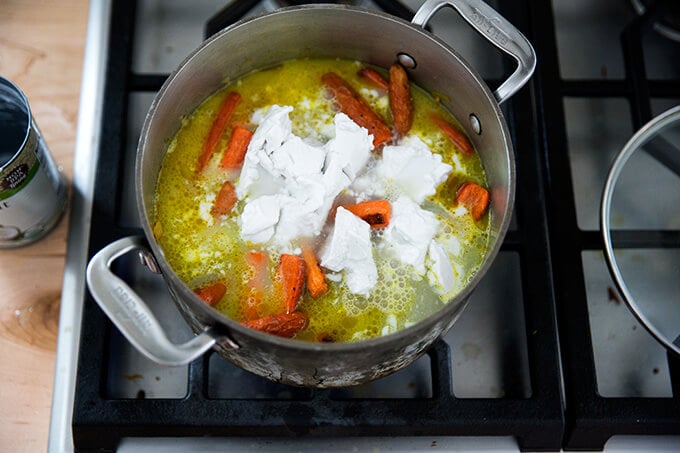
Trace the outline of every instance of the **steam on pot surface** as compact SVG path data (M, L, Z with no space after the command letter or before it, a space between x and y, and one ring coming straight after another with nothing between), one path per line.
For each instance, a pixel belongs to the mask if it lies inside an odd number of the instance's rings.
M181 279L207 303L234 320L271 334L310 341L354 341L393 333L436 312L464 288L481 265L487 251L489 238L488 187L482 163L456 120L433 97L408 81L406 71L397 64L388 69L369 67L361 62L336 59L289 60L275 67L257 71L227 85L208 98L187 118L167 149L156 188L153 230L166 258Z

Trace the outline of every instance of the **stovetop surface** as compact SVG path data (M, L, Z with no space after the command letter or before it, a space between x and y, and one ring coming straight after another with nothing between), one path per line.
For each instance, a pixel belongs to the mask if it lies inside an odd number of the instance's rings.
M144 359L109 323L89 295L85 294L73 418L73 437L76 449L112 448L124 437L227 436L277 436L285 442L340 436L480 436L521 450L600 449L613 434L680 434L680 394L677 390L677 359L672 360L623 305L606 268L598 227L599 199L609 166L627 139L647 120L680 101L679 45L644 26L629 4L621 0L530 2L490 2L528 37L537 51L539 64L532 81L503 107L515 147L518 183L514 218L503 249L449 334L416 363L393 376L356 388L318 391L288 387L252 376L212 353L186 367L166 368ZM146 0L137 2L112 2L99 152L95 175L88 256L119 237L141 233L134 195L134 159L141 126L154 95L167 75L205 38L207 20L225 9L223 2ZM513 70L513 64L479 37L451 10L443 10L432 22L432 32L451 44L493 87ZM150 304L174 342L182 342L193 335L169 300L162 279L128 257L120 260L121 274ZM260 13L280 6L274 1L260 0L246 14ZM439 448L467 448L465 438L440 443ZM376 418L344 415L363 411L381 414ZM377 8L385 2L361 1L360 7ZM414 12L422 1L401 2Z

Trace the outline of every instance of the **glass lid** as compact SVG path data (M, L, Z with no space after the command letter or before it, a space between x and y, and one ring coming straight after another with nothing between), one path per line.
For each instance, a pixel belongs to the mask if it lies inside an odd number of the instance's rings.
M610 272L623 298L637 318L664 346L680 355L680 105L663 113L645 125L628 141L615 160L609 172L602 197L600 217L600 224L605 246L605 253Z

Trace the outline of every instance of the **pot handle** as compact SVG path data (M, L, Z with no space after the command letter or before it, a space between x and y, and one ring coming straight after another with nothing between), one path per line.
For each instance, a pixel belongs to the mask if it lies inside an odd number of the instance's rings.
M89 262L86 273L88 286L94 298L105 313L132 345L148 358L162 365L177 366L184 365L201 356L217 342L217 336L209 329L183 344L174 344L169 341L160 324L149 308L133 290L120 278L111 271L110 266L117 258L134 250L148 251L142 237L130 236L118 240L101 249Z
M527 82L533 73L536 65L536 55L532 46L523 34L514 26L481 0L427 0L419 9L412 19L413 24L424 28L432 16L440 9L445 6L449 6L455 10L475 29L490 42L517 61L519 67L493 93L498 103L501 104L507 100Z

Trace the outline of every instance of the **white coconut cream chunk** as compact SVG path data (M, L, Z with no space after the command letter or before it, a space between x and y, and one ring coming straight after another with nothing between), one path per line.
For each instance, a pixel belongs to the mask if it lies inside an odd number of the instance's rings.
M334 117L335 133L333 138L327 142L326 147L328 155L323 174L329 178L336 178L335 184L329 186L332 191L341 190L347 187L356 177L359 172L363 169L370 157L370 152L373 148L373 138L366 129L355 124L347 115L339 113ZM338 185L339 179L343 181L342 189ZM338 174L343 174L346 178L339 178Z
M335 199L340 192L348 187L356 174L362 170L369 158L373 146L371 137L366 129L359 126L343 113L335 114L333 136L325 145L304 140L292 133L292 125L289 117L292 107L274 105L266 110L257 110L252 119L258 126L249 145L236 189L238 198L245 201L243 213L239 219L242 237L246 240L258 243L270 241L280 249L287 250L291 241L301 236L314 236L320 233ZM259 201L263 197L266 201Z
M437 231L439 223L434 214L422 208L408 197L401 195L392 205L392 217L388 226L383 233L382 244L393 257L406 264L410 264L422 275L426 273L425 260L429 246Z
M336 214L333 230L320 253L320 265L335 272L343 271L348 288L353 294L368 295L377 282L377 271L372 253L369 224L340 206Z
M273 236L275 229L274 229L279 219L281 207L281 200L279 195L266 195L251 201L245 205L239 220L241 228L241 235L244 240L259 243L268 241Z
M456 278L452 264L446 251L437 241L433 240L429 243L428 252L427 265L428 269L427 274L431 287L439 294L445 294L453 290L456 284Z
M435 194L438 186L445 181L452 170L451 166L442 162L440 154L433 154L428 146L417 137L406 137L399 145L385 146L382 153L382 159L376 162L375 166L360 177L352 184L351 189L354 193L375 196L389 196L395 194L406 195L419 205L427 197Z

